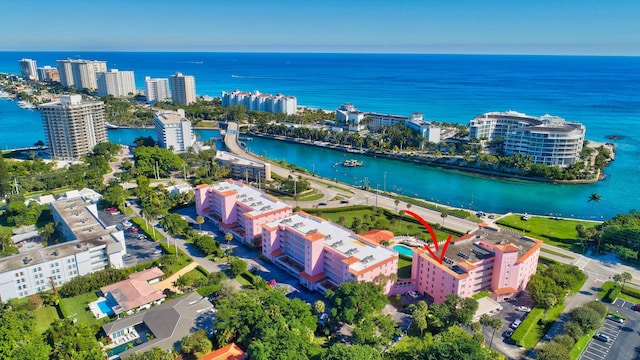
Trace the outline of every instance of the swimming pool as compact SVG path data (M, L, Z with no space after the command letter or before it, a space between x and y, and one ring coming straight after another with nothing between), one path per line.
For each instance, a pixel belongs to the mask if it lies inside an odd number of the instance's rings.
M396 245L392 247L393 249L402 255L406 256L411 257L413 256L413 252L411 248L401 245Z
M112 316L115 312L111 309L118 304L110 293L106 293L105 300L98 302L97 305L101 312L109 316Z

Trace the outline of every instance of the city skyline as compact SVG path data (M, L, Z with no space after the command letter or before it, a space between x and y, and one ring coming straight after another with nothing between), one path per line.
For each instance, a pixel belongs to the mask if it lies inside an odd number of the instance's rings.
M640 55L640 41L635 34L640 33L640 24L635 17L640 11L640 2L628 0L613 2L584 1L577 4L567 0L538 2L523 4L498 0L480 3L467 0L457 2L373 1L366 2L358 0L345 3L332 0L311 4L288 0L283 0L275 4L249 0L241 3L222 0L217 2L193 1L188 6L178 7L176 2L162 1L156 3L115 1L107 3L83 3L81 7L71 0L62 0L54 7L40 0L33 0L34 11L29 13L28 27L22 17L9 17L0 24L0 32L11 35L0 39L0 46L7 51L192 51L219 52L302 52L526 54L589 55ZM180 26L158 26L157 19L175 16ZM18 2L5 3L6 13L21 13L24 9ZM77 19L87 19L92 28L83 30ZM143 29L153 28L153 38Z

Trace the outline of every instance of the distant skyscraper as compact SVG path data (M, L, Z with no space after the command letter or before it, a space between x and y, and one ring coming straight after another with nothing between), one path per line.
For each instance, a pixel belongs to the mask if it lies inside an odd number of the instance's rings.
M146 75L145 80L145 91L147 102L153 102L162 101L166 99L171 97L169 90L169 82L167 78L152 78Z
M38 67L37 70L39 81L58 82L60 82L60 77L59 72L57 69L50 66L46 66L42 67Z
M183 109L179 109L178 111L161 111L155 114L154 115L154 123L157 135L158 142L162 148L172 149L176 153L187 151L195 142L195 136L192 130L190 121L185 118L185 113Z
M119 71L116 69L112 69L107 72L100 72L96 73L98 89L98 95L101 96L112 95L118 97L122 97L136 93L134 73L133 71Z
M35 60L23 58L23 59L19 60L19 62L21 73L23 78L27 80L38 80L37 66Z
M70 87L72 86L80 90L85 88L90 89L97 89L97 85L96 72L106 72L107 68L106 61L78 60L72 60L58 60L57 62L60 73L61 83L64 86Z
M172 94L172 98L173 102L183 105L188 105L196 101L195 78L189 75L185 76L179 72L170 77L171 90Z
M83 156L91 152L96 144L107 141L107 134L105 124L105 118L104 103L100 101L83 101L81 95L62 95L59 101L43 104L39 106L42 115L45 135L53 158L61 160L78 160Z

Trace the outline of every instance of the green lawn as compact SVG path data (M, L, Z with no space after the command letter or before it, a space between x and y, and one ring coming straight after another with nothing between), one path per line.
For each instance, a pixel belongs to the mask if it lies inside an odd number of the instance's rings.
M546 318L543 308L534 308L513 334L512 339L519 342L522 347L529 348L534 348L549 328L557 319L564 309L565 305L563 304L548 310Z
M320 217L324 218L333 222L337 223L341 217L344 217L344 226L350 228L355 218L359 218L370 226L370 228L376 228L380 229L380 227L374 227L374 222L365 220L366 214L370 217L376 214L373 207L366 209L359 208L353 209L347 207L343 210L337 209L327 209L327 212L320 209L307 209L311 213L318 213ZM428 232L423 226L412 221L414 219L406 215L400 219L396 219L396 224L392 226L391 222L392 216L384 211L381 217L386 225L381 227L382 230L388 230L392 232L396 235L414 235L419 233L423 239L432 239ZM442 241L448 237L450 233L439 230L434 227L433 229L438 239Z
M412 262L401 257L398 260L398 279L410 279L411 277L411 268Z
M591 330L576 341L576 343L570 352L570 359L574 360L578 359L584 350L591 339L594 335L596 331L597 330Z
M613 281L608 281L603 283L599 291L598 292L598 296L602 301L606 295L609 290L613 287L614 283ZM640 303L640 299L626 294L620 293L618 297L618 298L635 303L636 304Z
M578 224L583 224L586 228L595 227L598 223L586 221L559 219L557 220L545 217L540 217L532 216L528 221L522 220L520 215L512 215L500 219L497 223L502 226L526 233L527 235L543 241L548 244L556 246L572 251L581 252L582 247L579 245L581 241L578 237L577 231L575 229Z
M575 259L575 257L569 256L562 253L545 248L543 248L539 249L543 252L547 253L560 257L568 259Z
M40 334L44 333L45 330L49 327L51 323L59 319L58 312L54 306L43 305L39 309L34 312L36 318L35 323L35 331Z
M79 322L85 323L91 325L98 324L102 322L96 319L88 308L88 303L95 301L98 297L95 293L91 292L72 297L61 299L60 306L62 313L65 318L75 318Z

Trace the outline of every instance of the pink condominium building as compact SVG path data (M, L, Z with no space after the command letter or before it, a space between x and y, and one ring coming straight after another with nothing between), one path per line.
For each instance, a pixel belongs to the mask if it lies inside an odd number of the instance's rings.
M262 254L298 278L303 285L312 290L316 290L323 293L327 290L336 288L339 284L349 281L361 281L376 282L383 285L386 294L390 293L398 268L398 253L379 245L375 242L328 221L299 211L292 216L265 224L262 231Z
M491 227L483 227L477 231L452 241L448 248L442 264L434 260L425 249L414 249L412 268L412 277L416 284L417 291L428 294L438 303L443 302L447 293L456 293L462 297L469 297L483 290L490 291L494 300L501 301L507 301L513 298L526 287L530 278L536 271L539 254L543 242L516 233Z
M227 181L212 185L203 184L195 187L195 198L197 214L213 221L225 233L231 232L237 240L255 246L259 246L262 239L262 225L271 222L290 216L293 208L288 204L276 198L266 194L254 188L232 180Z

